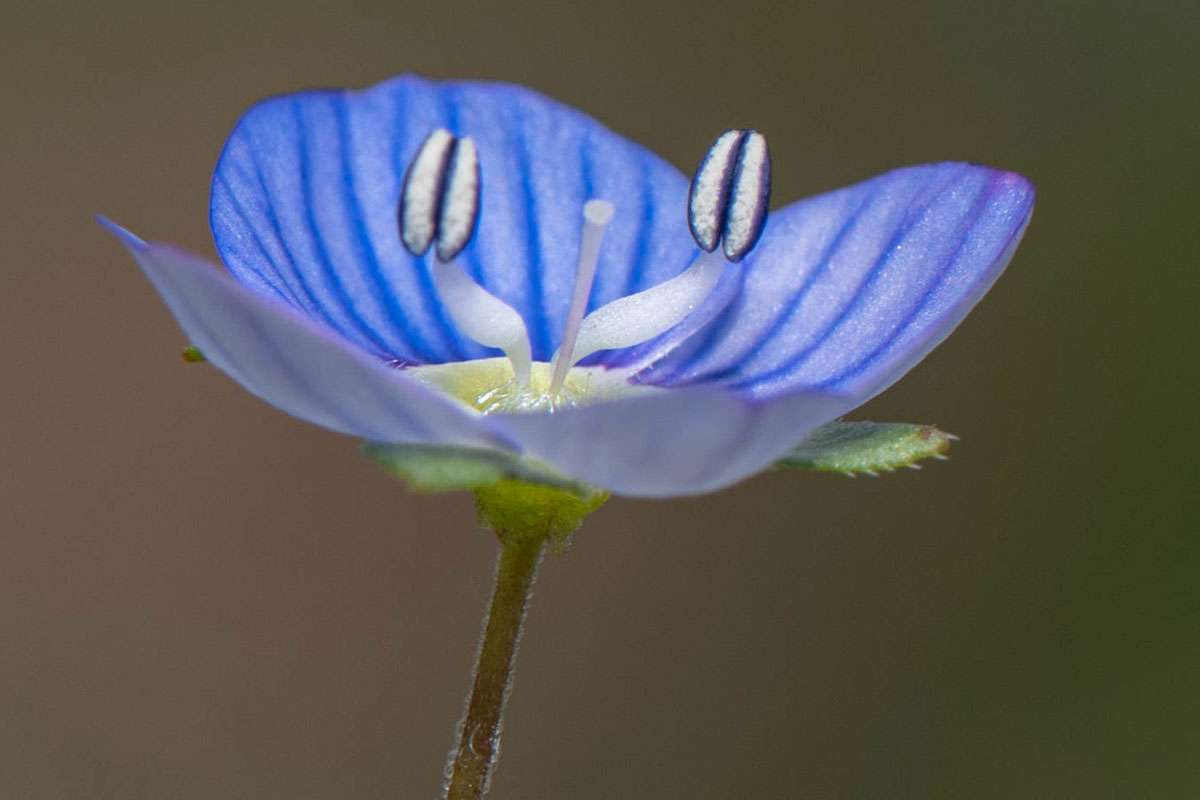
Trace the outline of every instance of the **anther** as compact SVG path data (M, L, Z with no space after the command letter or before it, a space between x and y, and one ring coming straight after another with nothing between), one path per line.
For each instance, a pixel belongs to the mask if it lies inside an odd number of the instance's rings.
M405 174L399 212L401 237L406 249L415 256L423 255L434 242L437 258L445 263L451 260L470 242L479 216L479 161L474 141L467 137L456 137L443 129L437 129L427 137Z
M665 333L697 311L712 294L723 274L750 252L762 234L769 204L770 184L769 154L764 136L754 130L729 129L717 139L701 163L690 186L688 217L691 231L702 252L687 269L676 276L646 290L613 301L587 315L577 326L573 314L556 360L554 387L560 386L566 370L590 354L602 350L630 347ZM711 308L701 313L716 313Z
M692 181L688 207L689 227L700 249L712 253L720 244L728 261L739 262L754 246L763 232L770 196L770 158L765 138L758 131L734 129L721 134L703 159Z
M429 271L439 298L460 332L478 343L503 350L512 364L515 384L522 388L529 386L531 372L531 349L524 321L514 308L476 282L456 259L473 235L480 212L480 168L476 146L470 137L456 137L443 129L437 129L426 138L405 174L398 213L401 239L406 249L414 256L423 255L434 244L436 258Z

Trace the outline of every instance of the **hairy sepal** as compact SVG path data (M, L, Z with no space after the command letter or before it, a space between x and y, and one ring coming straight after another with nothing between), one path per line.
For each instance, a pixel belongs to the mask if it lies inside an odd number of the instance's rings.
M596 492L592 487L570 479L530 459L497 450L464 447L374 443L369 441L361 447L364 454L394 476L405 480L414 491L431 493L461 491L473 491L505 481L519 481L533 485L548 487L585 497Z
M880 423L864 421L849 422L836 421L820 427L776 464L777 468L841 473L853 477L861 474L876 475L903 467L919 469L918 462L931 458L944 460L951 443L956 437L933 426L908 423Z

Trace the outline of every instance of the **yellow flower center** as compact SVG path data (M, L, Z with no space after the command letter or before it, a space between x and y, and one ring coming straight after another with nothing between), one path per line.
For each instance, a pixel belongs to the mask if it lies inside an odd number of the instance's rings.
M551 391L554 367L551 362L533 362L529 384L523 387L516 381L512 363L507 357L495 357L454 363L407 367L406 372L482 413L525 411L551 413L559 409L595 402L664 391L660 388L629 383L627 370L612 370L601 367L573 367L556 391Z

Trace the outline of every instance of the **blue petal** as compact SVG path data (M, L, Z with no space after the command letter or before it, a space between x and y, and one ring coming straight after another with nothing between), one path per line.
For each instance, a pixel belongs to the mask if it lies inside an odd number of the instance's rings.
M507 439L494 433L482 416L346 342L343 338L283 302L242 286L213 264L167 246L148 244L107 220L100 221L124 243L174 314L191 342L215 365L255 395L297 417L334 430L374 441L469 445L508 448Z
M839 416L853 405L848 398L830 393L796 393L761 402L728 391L707 387L691 387L555 411L551 414L496 414L488 418L520 446L525 454L541 460L564 473L626 496L658 497L697 494L723 488L767 468L819 426Z
M397 227L397 204L404 171L426 134L439 127L475 138L479 148L483 181L482 210L478 232L462 256L468 269L487 288L517 309L529 325L535 359L548 360L558 343L573 284L584 202L591 197L611 200L618 209L604 242L590 308L670 278L687 266L695 250L685 223L687 180L673 167L579 112L517 86L482 83L436 83L405 76L362 91L313 91L266 100L245 114L227 143L213 179L211 221L220 256L240 281L276 295L375 355L416 363L436 363L495 354L457 333L434 294L425 258L414 259L402 248Z
M813 390L839 392L863 402L898 379L952 331L1003 271L1031 217L1034 195L1032 185L1021 176L970 164L947 163L900 169L845 189L808 199L772 214L761 242L744 263L747 271L742 293L709 327L639 377L642 382L661 385L718 384L758 397Z

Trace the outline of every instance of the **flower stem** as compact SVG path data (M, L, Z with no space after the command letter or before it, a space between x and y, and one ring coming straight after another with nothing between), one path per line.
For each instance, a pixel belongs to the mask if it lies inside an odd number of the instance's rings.
M546 536L524 536L498 530L501 545L493 591L482 642L478 654L473 686L465 715L458 727L458 743L452 754L444 796L448 800L478 800L486 795L499 750L503 709L511 686L516 653L534 580L546 540Z

